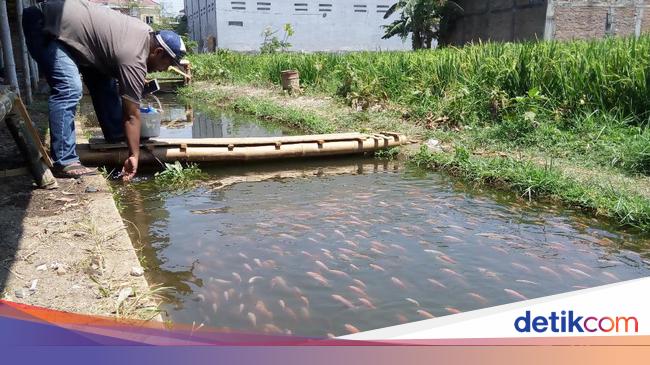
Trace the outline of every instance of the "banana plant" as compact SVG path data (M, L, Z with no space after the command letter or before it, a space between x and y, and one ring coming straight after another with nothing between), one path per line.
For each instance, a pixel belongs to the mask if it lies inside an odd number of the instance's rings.
M399 11L400 13L399 17L390 24L383 26L385 33L382 39L386 39L396 36L400 36L405 41L411 33L412 47L414 50L426 48L431 48L433 40L438 40L445 35L456 17L462 14L463 10L456 2L448 0L400 0L391 6L384 15L384 19L387 19Z

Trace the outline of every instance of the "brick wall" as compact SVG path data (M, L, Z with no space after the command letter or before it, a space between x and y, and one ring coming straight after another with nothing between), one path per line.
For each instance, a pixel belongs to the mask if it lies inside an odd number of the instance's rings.
M604 7L589 6L557 5L555 9L554 19L555 29L554 38L558 40L567 40L577 38L600 38L606 36L606 24L608 8Z
M636 1L630 0L620 0L616 1L559 1L555 4L554 11L554 38L560 40L601 38L608 34L606 31L609 16L611 24L611 30L609 34L621 36L629 36L635 34L637 8Z
M452 44L461 44L481 40L506 41L517 41L543 38L546 31L551 38L560 40L601 38L607 35L626 36L635 35L638 22L641 33L650 32L650 0L556 0L552 1L542 0L457 0L464 10L464 15L456 21L447 41ZM551 10L552 17L547 30L547 10Z

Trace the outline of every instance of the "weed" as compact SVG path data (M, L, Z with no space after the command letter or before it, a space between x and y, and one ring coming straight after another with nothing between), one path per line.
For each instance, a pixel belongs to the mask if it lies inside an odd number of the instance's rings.
M400 152L400 148L398 147L391 147L393 148L383 149L379 150L375 152L374 157L378 159L392 160L396 158L399 154Z
M178 161L172 164L166 163L163 171L157 172L154 177L155 183L161 187L180 190L184 190L192 187L198 179L204 178L204 174L196 164L190 163L184 166Z

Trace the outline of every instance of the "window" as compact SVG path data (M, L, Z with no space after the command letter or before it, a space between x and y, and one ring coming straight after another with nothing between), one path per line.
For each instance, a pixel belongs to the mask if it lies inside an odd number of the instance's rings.
M295 11L298 12L304 12L308 11L308 4L306 3L294 3Z
M319 11L324 12L331 12L332 10L332 4L319 4Z
M231 1L231 8L234 10L246 10L246 5L245 1Z
M365 5L354 5L354 12L360 13L361 12L365 13L366 11L367 13L367 6Z
M228 26L234 26L243 27L243 21L228 21Z
M260 11L270 11L271 9L271 3L269 2L257 2L257 10Z
M377 13L386 13L390 6L388 5L377 5L376 9Z
M145 16L145 23L148 24L153 24L154 22L154 17L152 16Z

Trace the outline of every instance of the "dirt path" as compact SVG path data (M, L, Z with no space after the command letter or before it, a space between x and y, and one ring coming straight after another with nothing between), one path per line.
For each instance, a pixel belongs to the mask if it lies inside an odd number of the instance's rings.
M0 233L0 294L3 299L22 303L78 313L136 318L150 318L154 316L155 302L145 278L138 272L141 268L138 258L115 204L107 182L100 176L87 177L79 180L59 179L59 188L54 190L42 190L34 187L30 175L2 179L0 186ZM47 115L33 108L30 113L40 127L47 125ZM3 149L1 159L16 161L22 160L13 149ZM8 134L0 132L0 144L13 144ZM2 121L0 128L7 128ZM83 133L79 124L77 131Z

